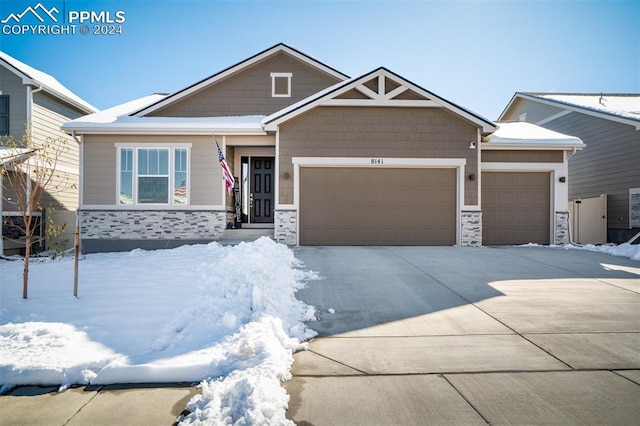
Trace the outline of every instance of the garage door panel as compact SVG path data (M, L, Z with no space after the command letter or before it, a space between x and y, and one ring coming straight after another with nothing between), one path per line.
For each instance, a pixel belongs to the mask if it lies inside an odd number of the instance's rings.
M456 211L456 169L396 169L374 168L300 168L300 244L308 245L455 245ZM330 181L329 174L339 177L340 185L327 185ZM325 193L332 193L335 197L328 197ZM327 199L334 201L326 204Z
M550 174L546 172L483 172L482 177L483 244L488 245L522 244L531 243L549 244L550 224Z

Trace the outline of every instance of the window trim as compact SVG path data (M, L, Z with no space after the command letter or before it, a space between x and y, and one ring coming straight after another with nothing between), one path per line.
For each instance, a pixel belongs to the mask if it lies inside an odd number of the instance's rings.
M275 72L270 73L272 86L272 97L291 97L291 82L293 74L291 73ZM283 94L284 93L276 93L276 80L279 78L287 78L287 93Z
M2 136L9 135L11 130L10 127L10 96L5 94L3 94L0 90L0 99L6 99L6 133L3 133L1 128L0 131L0 136ZM0 115L0 122L2 119L2 115Z
M123 208L132 207L182 207L190 205L191 185L191 143L115 143L116 151L116 191L115 205ZM162 177L166 176L168 180L168 203L140 203L138 200L138 178L141 177L138 172L138 151L141 149L160 149L169 151L168 166L168 175L152 175ZM121 152L125 149L131 149L133 153L132 158L132 204L123 204L120 202L121 190ZM174 195L175 187L175 154L177 149L186 149L186 174L187 178L185 203L181 204L175 203ZM141 175L144 177L151 175Z

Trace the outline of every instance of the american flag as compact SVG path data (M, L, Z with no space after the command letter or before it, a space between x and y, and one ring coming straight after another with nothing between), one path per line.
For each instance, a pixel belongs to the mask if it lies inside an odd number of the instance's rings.
M219 159L221 166L226 189L228 194L231 194L232 190L234 186L234 178L232 172L231 172L227 163L220 147L218 144L217 140L215 140L217 148Z

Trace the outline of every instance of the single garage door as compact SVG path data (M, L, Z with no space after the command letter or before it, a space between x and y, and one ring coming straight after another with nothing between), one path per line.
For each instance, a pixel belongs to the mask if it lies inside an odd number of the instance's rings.
M483 245L504 245L534 243L549 244L550 226L550 173L544 172L482 172L482 179Z
M302 167L300 171L300 245L454 245L456 241L456 169L407 168L403 169L373 168L312 168Z

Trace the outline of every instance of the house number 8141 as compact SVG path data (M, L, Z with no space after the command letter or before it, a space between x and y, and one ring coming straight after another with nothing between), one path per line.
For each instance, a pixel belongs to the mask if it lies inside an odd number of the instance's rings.
M371 160L371 164L377 164L379 165L384 164L384 159L380 158L372 158Z

